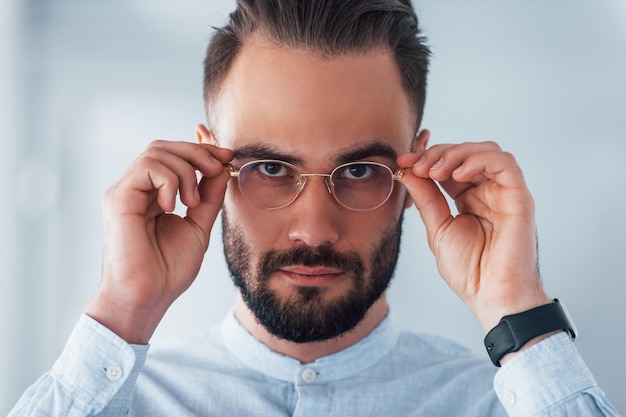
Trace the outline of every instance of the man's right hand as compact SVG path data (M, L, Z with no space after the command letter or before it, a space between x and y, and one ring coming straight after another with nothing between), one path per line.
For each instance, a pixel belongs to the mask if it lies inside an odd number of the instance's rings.
M223 203L224 195L229 176L224 166L233 159L233 151L207 144L155 141L135 161L121 179L106 192L103 201L105 238L104 243L103 278L100 289L86 309L86 313L130 343L141 344L147 343L168 308L193 282L199 270L209 243L210 232ZM171 213L175 206L177 191L183 204L188 207L184 218ZM203 176L198 185L196 170Z

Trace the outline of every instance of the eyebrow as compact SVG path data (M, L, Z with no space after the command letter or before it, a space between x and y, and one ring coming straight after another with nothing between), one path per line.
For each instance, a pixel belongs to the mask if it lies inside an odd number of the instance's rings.
M388 158L395 161L397 153L391 146L377 139L370 142L351 146L349 151L340 154L335 158L335 162L339 165L346 163L362 160L375 156ZM304 157L298 156L281 151L277 147L265 144L249 144L234 150L234 155L235 159L264 159L281 160L296 165L304 164Z
M234 155L235 159L268 159L284 161L295 165L304 163L303 158L283 152L272 146L260 144L249 144L251 145L246 145L234 150Z
M381 157L385 157L396 161L397 153L391 146L379 140L375 140L371 142L358 145L354 147L349 151L340 155L335 160L340 164L366 159L374 156Z

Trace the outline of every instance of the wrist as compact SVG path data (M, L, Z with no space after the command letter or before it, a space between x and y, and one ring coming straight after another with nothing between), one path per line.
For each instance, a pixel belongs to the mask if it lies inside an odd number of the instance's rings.
M567 331L573 340L576 336L576 330L567 312L557 298L553 302L516 314L506 316L501 319L498 325L488 332L484 341L487 352L494 365L499 366L505 361L511 359L511 354L527 348L560 331Z
M553 301L545 292L541 286L535 291L522 297L518 291L515 297L494 299L482 302L474 309L474 313L486 334L492 329L497 326L503 317L512 315L524 312L540 306L552 303Z
M91 301L85 310L85 314L89 316L130 344L147 344L152 336L165 313L166 309L154 308L140 308L117 303L98 293Z
M530 340L522 346L519 350L505 354L499 361L500 366L502 366L511 359L523 351L540 342L552 336L561 332L561 330L557 331L553 331L536 337Z

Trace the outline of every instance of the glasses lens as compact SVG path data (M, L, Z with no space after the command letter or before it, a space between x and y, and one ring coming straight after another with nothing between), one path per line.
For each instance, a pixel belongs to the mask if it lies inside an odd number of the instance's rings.
M283 207L289 204L295 199L298 194L301 177L295 167L280 161L265 160L251 162L242 166L239 173L239 186L243 196L253 204L261 208L270 209L274 209Z
M367 162L357 162L343 165L334 170L331 177L334 195L338 202L349 209L360 211L371 210L376 208L385 203L391 194L393 189L393 173L388 167L382 164Z

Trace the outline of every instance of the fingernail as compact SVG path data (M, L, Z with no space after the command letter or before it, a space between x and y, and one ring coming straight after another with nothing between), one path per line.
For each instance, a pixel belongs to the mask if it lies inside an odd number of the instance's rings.
M415 164L416 165L421 164L425 162L427 158L425 154L423 155L419 158Z
M441 157L430 169L430 170L434 170L438 168L442 165L443 161L443 160Z
M198 188L194 188L194 194L195 198L199 201L201 200L201 198Z

